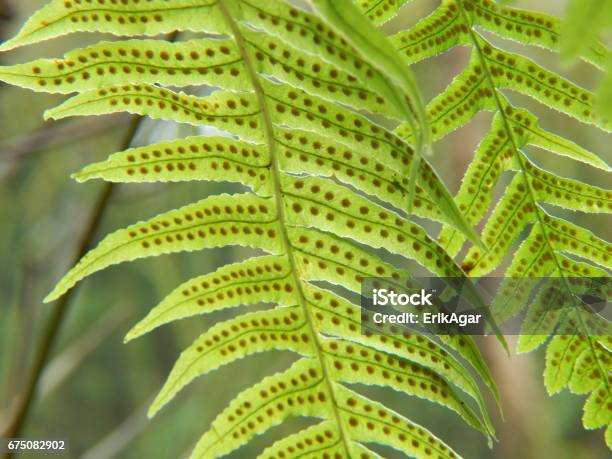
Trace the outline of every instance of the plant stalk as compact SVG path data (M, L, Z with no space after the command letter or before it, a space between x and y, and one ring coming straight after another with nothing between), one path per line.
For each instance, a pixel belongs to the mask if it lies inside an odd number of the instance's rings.
M55 302L43 334L35 353L35 358L30 375L22 392L19 397L12 421L6 431L2 433L2 437L10 439L19 437L28 418L34 401L36 397L37 389L42 374L48 362L73 298L76 292L76 287L67 292L64 296ZM71 264L75 265L89 249L96 236L98 228L110 204L117 186L112 183L107 183L99 194L94 208L90 215L83 232L79 240L74 258ZM143 118L139 116L132 120L121 144L121 149L126 149L130 147ZM13 458L13 452L8 452L2 457L9 459Z

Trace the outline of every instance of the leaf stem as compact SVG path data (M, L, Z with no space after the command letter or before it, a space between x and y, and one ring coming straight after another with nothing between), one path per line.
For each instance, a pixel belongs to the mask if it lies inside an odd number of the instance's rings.
M273 128L273 123L264 91L260 82L260 77L250 56L238 23L229 10L225 0L219 0L218 5L225 19L233 34L240 51L260 106L270 157L270 168L274 186L274 191L278 216L282 228L281 235L286 253L297 287L300 305L303 310L313 340L317 358L320 363L324 381L331 399L330 403L332 408L333 418L337 425L344 452L347 457L349 456L349 440L343 426L339 408L331 378L321 348L319 334L315 326L314 321L302 288L302 282L292 249L292 245L286 229L283 193L280 183L281 168L279 163Z

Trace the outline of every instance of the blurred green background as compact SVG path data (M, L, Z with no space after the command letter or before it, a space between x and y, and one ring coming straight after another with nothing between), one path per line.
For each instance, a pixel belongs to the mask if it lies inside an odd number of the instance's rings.
M291 355L280 352L252 357L195 381L152 421L146 420L146 407L156 393L181 350L215 321L235 315L239 310L190 319L166 326L126 346L122 342L126 331L178 283L250 255L247 249L235 248L148 259L111 268L87 280L78 290L63 324L60 339L41 381L39 396L22 436L69 439L70 451L65 457L94 459L111 458L184 458L215 416L236 394L267 374L284 369L294 360ZM51 309L40 301L70 265L79 237L102 188L100 183L77 184L68 175L118 150L130 118L123 115L43 123L42 112L63 99L0 85L0 432L9 420L17 396L24 384L40 334ZM494 416L500 442L489 450L484 439L448 410L385 390L360 388L377 394L380 400L444 438L457 452L468 458L519 458L593 459L607 457L602 432L585 432L580 425L582 398L565 393L548 398L542 382L543 352L508 358L495 341L481 338L482 349L496 377L504 399L505 421ZM240 190L227 184L194 183L120 186L114 197L95 239L113 230L214 193ZM454 193L478 143L487 130L492 114L483 112L470 124L436 145L433 163ZM585 126L525 98L510 94L511 100L537 113L544 128L562 134L610 160L610 139L594 128ZM469 50L461 48L414 68L427 101L444 88L467 62ZM75 35L0 55L0 62L7 64L60 55L67 50L98 41L102 36ZM499 46L524 53L590 89L596 87L601 75L586 64L560 68L558 56L491 37ZM0 0L0 39L12 36L28 15L44 4L45 0ZM593 169L533 150L532 155L543 167L601 186L606 186L604 175ZM195 128L148 120L140 127L134 146L198 133ZM231 458L252 458L273 441L303 426L307 421L293 421L276 428L233 454ZM438 2L416 0L386 27L390 30L409 25L430 12ZM610 219L577 213L569 216L605 238L609 233ZM562 16L566 1L538 0L514 2L519 6ZM402 457L388 450L380 450L387 457Z

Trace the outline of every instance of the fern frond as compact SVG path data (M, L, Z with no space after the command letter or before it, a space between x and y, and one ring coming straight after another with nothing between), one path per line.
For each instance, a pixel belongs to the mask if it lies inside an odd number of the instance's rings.
M301 432L289 436L266 449L257 459L273 459L277 457L288 457L300 450L299 454L316 456L317 454L328 455L331 457L338 456L342 456L342 450L340 441L338 431L334 429L330 423L326 422L313 426ZM349 451L350 457L362 457L372 459L381 459L382 457L361 444L356 442L349 443Z
M258 312L243 315L216 325L196 339L194 343L181 354L164 386L150 407L149 415L152 416L181 390L186 385L196 377L207 373L217 368L255 353L273 350L290 350L305 356L313 356L313 350L309 343L308 325L302 309L298 305L274 310Z
M271 253L282 253L281 242L278 237L280 229L274 201L270 198L263 198L250 194L222 195L212 196L201 201L160 215L147 221L138 223L110 234L95 248L82 258L79 262L58 284L44 301L51 301L61 296L79 281L93 273L112 265L141 258L182 251L191 251L209 248L226 246L230 243L263 249Z
M210 430L206 432L195 447L192 457L221 457L236 449L254 437L281 423L290 417L305 416L324 418L329 416L329 406L333 396L326 374L322 371L319 359L304 358L292 365L288 370L266 378L238 395L223 412L218 415L213 422ZM343 439L343 452L346 447Z
M138 337L166 323L195 315L208 313L227 308L256 304L260 302L272 302L282 306L295 304L295 293L296 287L291 276L291 268L286 258L282 256L261 256L225 266L209 274L197 277L185 282L173 291L126 335L126 342Z
M120 84L134 84L155 83L173 86L181 86L206 84L236 90L247 90L249 85L239 52L234 42L228 39L200 39L173 43L157 40L142 39L113 42L101 42L86 48L73 50L65 54L63 59L40 59L30 63L4 67L0 71L3 80L32 90L64 94Z
M528 58L515 54L504 52L490 44L482 38L478 38L479 57L487 69L487 75L489 83L499 89L511 89L533 98L539 102L586 123L593 124L610 132L610 125L603 122L596 117L593 108L593 97L591 93L568 80L548 71Z
M482 392L469 368L500 398L488 369L472 338L448 336L435 340L416 335L385 337L361 334L357 325L359 306L329 290L331 284L357 293L364 276L409 277L409 273L385 261L375 248L413 259L438 276L466 278L464 273L442 246L411 218L411 213L436 220L478 245L479 237L423 154L430 130L412 78L393 47L348 1L343 3L347 15L339 16L330 2L316 2L328 12L319 16L293 7L283 1L219 0L152 1L142 2L98 2L54 1L33 16L15 38L2 45L5 50L78 31L108 32L124 36L149 36L185 30L216 35L175 43L156 39L108 41L70 52L61 60L43 60L0 68L0 80L45 92L78 93L46 114L47 119L126 112L197 126L214 126L227 136L198 136L125 150L74 175L79 182L97 178L115 182L181 181L188 180L231 181L248 185L250 193L212 196L110 234L61 280L46 300L56 299L85 277L111 265L150 256L234 245L250 246L266 253L183 282L126 335L129 341L171 321L229 308L270 302L272 309L242 314L210 327L183 352L150 410L152 416L195 378L255 353L282 348L300 356L287 371L265 378L237 396L215 420L194 449L192 457L222 457L290 417L309 416L322 421L269 447L261 456L268 457L315 437L317 450L347 458L379 457L364 444L372 442L390 446L414 457L456 458L457 454L427 430L345 387L357 382L389 387L408 395L424 398L454 412L490 440L494 435ZM405 1L381 2L373 6L361 1L360 8L381 23L391 18ZM201 98L168 88L205 84L219 88ZM400 137L391 130L401 121L409 122L411 136ZM358 39L355 27L368 35Z
M486 248L471 247L462 261L462 268L471 276L484 276L496 269L512 250L513 243L523 234L528 234L514 253L498 298L492 307L496 319L502 321L519 313L528 302L528 290L507 291L517 279L525 280L553 276L564 289L559 298L542 289L530 304L523 330L528 336L520 337L518 351L530 351L546 342L549 334L558 333L548 345L545 381L549 392L554 393L566 387L588 395L583 422L586 428L597 428L612 423L612 412L606 404L611 392L609 348L600 344L610 331L607 324L590 324L579 303L577 278L600 277L609 279L611 244L581 227L550 214L556 208L592 213L610 213L612 192L544 169L528 157L525 147L532 145L609 172L610 168L606 161L561 136L542 130L535 116L526 110L512 106L506 97L504 90L516 91L571 117L609 132L610 121L597 116L594 98L591 93L565 78L547 70L527 57L505 51L486 40L477 27L481 27L504 38L557 51L560 51L560 20L546 15L499 5L489 0L445 0L434 12L411 29L397 33L391 39L408 64L432 57L459 45L470 47L472 51L469 63L444 91L433 99L427 107L432 137L437 141L466 124L480 111L495 111L488 133L480 144L462 182L456 201L472 226L486 218L481 238ZM610 53L602 44L589 41L579 50L584 60L602 69ZM448 226L440 232L439 242L450 255L456 256L465 243L465 236ZM493 206L493 190L503 174L509 171L513 176L499 201ZM571 312L564 314L547 310L554 300L568 305ZM405 123L395 131L398 135L410 141L414 137L410 125ZM592 369L588 383L579 367ZM579 256L584 262L569 257Z
M215 0L174 0L170 2L163 0L152 0L145 2L123 2L108 0L89 2L73 0L51 0L47 5L33 15L20 30L17 35L0 46L0 51L5 51L75 32L101 32L124 36L152 36L179 30L220 34L228 32Z
M422 158L431 150L431 141L427 118L414 77L410 69L402 64L397 53L392 47L384 35L365 17L356 9L351 7L351 0L311 0L311 2L331 27L340 31L355 48L363 58L380 71L383 76L382 95L393 104L401 115L401 118L409 123L414 133L416 155L412 160L409 173L408 214L412 214L414 205L416 183ZM462 215L453 204L450 208L454 220L460 223L460 228L480 245L477 235L470 226L466 224Z
M456 412L467 422L478 430L486 431L485 427L476 416L460 399L444 380L428 369L415 364L409 366L397 358L380 351L355 343L336 339L323 341L321 348L331 373L334 380L342 382L384 386L429 400L447 407ZM404 372L410 368L411 375L406 377Z
M411 64L440 54L457 45L468 44L467 29L460 19L458 8L452 1L443 1L429 16L419 21L415 26L408 30L399 32L391 36L390 40L399 53L403 55L405 61Z
M397 53L390 45L382 33L356 9L352 8L350 0L331 1L327 0L310 0L328 24L342 34L364 59L380 71L383 76L381 88L385 98L395 105L404 120L409 122L422 138L417 141L417 154L423 154L423 148L429 148L427 121L413 74L410 69L399 62Z
M111 155L108 160L90 165L72 176L80 183L97 178L112 182L144 182L169 181L173 182L194 180L225 181L240 183L248 186L256 193L262 196L272 196L268 157L265 145L248 143L219 136L195 136L175 141L163 142L157 144L131 149Z
M155 119L171 120L196 126L206 124L243 136L255 142L262 142L264 138L260 130L259 111L256 107L257 102L252 94L238 94L227 91L218 91L207 97L197 97L155 86L143 84L144 85L133 85L113 86L109 88L83 92L69 99L61 105L45 112L45 118L56 120L72 116L102 115L123 112L148 116Z
M457 454L431 433L390 409L370 400L343 386L338 386L338 404L340 408L340 414L346 433L352 441L368 442L389 446L405 453L411 457L431 457L435 455L444 458L457 458Z
M482 0L466 3L465 7L474 23L503 37L528 45L533 45L558 52L564 40L560 38L566 34L562 30L563 26L562 21L558 18L542 13L497 5L492 0ZM587 45L579 52L581 58L600 68L605 60L608 50L603 44L595 41L584 41L582 37L577 35L573 43L583 42Z
M403 6L413 0L359 0L355 2L356 8L376 25L381 25L395 16Z

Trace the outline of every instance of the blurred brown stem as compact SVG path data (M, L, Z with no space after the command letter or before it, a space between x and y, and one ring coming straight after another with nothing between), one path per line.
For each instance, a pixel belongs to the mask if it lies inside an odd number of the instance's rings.
M28 157L34 153L76 142L88 138L124 123L129 120L121 116L115 116L101 120L97 118L68 122L68 119L62 119L49 123L48 121L43 124L43 127L19 138L0 141L0 161L9 160L18 160Z
M74 287L55 303L41 340L40 341L35 354L35 358L31 373L22 392L19 397L12 422L2 436L6 438L18 438L29 415L35 397L42 372L48 362L50 356L63 322L76 290ZM108 207L114 193L116 186L111 183L105 185L98 198L95 206L86 224L79 241L73 263L74 264L84 255L91 245L95 237L99 225ZM129 148L141 122L142 117L135 117L129 127L122 143L122 149ZM10 452L5 455L5 459L9 459L14 455Z
M12 17L12 10L8 4L6 0L0 0L0 20L5 21L9 21Z

